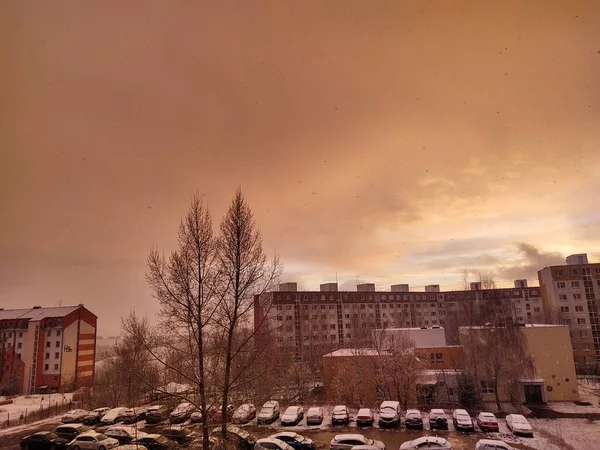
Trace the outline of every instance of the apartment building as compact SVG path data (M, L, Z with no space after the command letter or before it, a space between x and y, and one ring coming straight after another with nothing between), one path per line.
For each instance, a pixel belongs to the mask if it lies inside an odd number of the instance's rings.
M40 305L25 309L0 309L0 352L2 363L1 377L0 381L2 388L11 392L28 394L41 390L68 390L93 384L95 358L97 317L81 304L76 306L42 308Z
M376 329L444 326L447 344L458 344L458 327L462 325L483 325L493 317L497 321L526 324L543 322L544 318L540 289L536 287L528 287L525 280L517 280L513 288L482 290L480 283L473 283L469 291L440 291L439 285L426 286L425 292L412 292L406 284L392 285L390 291L376 291L373 284L358 285L357 291L338 292L336 283L321 285L320 291L297 291L296 283L281 284L279 291L264 294L256 298L254 311L255 327L274 332L279 354L310 364L314 370L319 370L322 356L339 348L366 347L372 346L371 332Z
M565 265L546 267L537 272L548 322L557 323L569 326L575 364L578 370L588 367L595 367L600 358L600 321L598 315L600 296L600 263L589 264L587 254L575 254L567 257Z

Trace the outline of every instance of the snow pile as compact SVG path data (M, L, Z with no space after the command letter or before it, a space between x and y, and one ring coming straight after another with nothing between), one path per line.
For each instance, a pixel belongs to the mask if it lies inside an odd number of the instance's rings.
M0 406L0 423L5 423L10 417L10 420L18 419L21 414L37 412L41 409L45 409L51 407L61 406L69 403L72 399L72 393L68 393L62 394L59 393L55 394L51 394L20 396L13 399L13 403Z

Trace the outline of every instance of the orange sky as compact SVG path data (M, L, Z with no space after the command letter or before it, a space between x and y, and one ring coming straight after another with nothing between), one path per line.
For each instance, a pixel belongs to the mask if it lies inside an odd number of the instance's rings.
M218 221L238 184L246 191L270 251L278 251L286 267L285 281L298 281L307 290L338 277L344 288L353 288L356 279L374 282L382 289L406 281L416 288L436 282L446 289L456 289L462 268L495 270L502 285L522 276L535 281L535 270L575 252L588 252L592 261L600 261L599 163L600 156L600 4L595 1L461 2L457 1L321 2L232 2L92 1L24 2L14 0L0 4L0 305L4 307L84 303L101 317L100 333L116 334L120 317L132 308L152 315L157 309L144 281L145 258L151 246L169 250L174 242L176 226L195 190L205 193Z

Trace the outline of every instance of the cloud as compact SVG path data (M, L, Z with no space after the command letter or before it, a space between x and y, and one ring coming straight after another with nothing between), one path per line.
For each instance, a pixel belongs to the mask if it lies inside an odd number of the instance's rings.
M517 260L515 264L511 265L501 265L498 270L498 274L501 278L508 279L520 279L537 280L537 272L546 266L565 264L565 258L561 253L553 251L545 251L533 245L523 242L515 243L517 250Z

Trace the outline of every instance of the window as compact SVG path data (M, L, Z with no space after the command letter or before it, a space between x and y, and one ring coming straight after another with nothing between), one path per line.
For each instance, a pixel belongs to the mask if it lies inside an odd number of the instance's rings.
M582 300L582 294L580 293L575 293L577 294L573 294L574 301L575 300Z
M49 359L50 354L49 353L45 353L45 359Z
M46 343L46 347L49 348L50 348L51 344L48 340Z
M586 319L584 318L577 318L577 324L582 325L586 324Z
M54 364L54 370L58 370L59 369L59 365L58 364Z
M350 339L351 337L351 335L350 334L346 334L346 338Z
M44 370L48 370L49 369L49 365L47 364L44 365Z
M331 324L330 327L330 329L335 329L336 327L336 325L335 324Z
M480 381L481 387L481 393L486 394L491 394L495 392L492 382L486 380L482 380Z
M588 331L586 330L581 330L579 333L580 337L588 337Z
M22 348L22 343L20 342L17 343L17 348L20 349Z
M591 349L589 343L584 343L582 347L582 350L587 351L589 351Z
M595 270L596 274L600 274L600 268L596 268Z
M566 283L564 282L557 282L557 286L559 289L563 289L566 288Z
M557 270L555 274L560 277L564 276L564 271L562 270Z
M567 318L565 319L560 319L560 324L565 325L569 325L571 324L571 320Z
M436 364L443 364L443 354L441 353L431 353L430 356L431 363Z
M51 332L49 329L47 332L47 336L50 337L51 337Z
M577 269L571 269L570 272L570 274L574 276L578 275L578 273Z
M580 286L579 281L571 281L571 287L574 288L579 288Z
M19 359L21 359L21 355L19 352L17 355L18 360Z
M578 312L583 312L583 307L584 306L578 305L576 306L575 307L575 311Z
M23 332L19 332L18 337L23 337Z
M541 312L540 307L534 307L534 312L538 312L537 313Z
M568 313L569 311L569 307L567 306L561 306L560 308L560 312L563 313Z
M567 295L565 294L559 294L559 300L564 301L568 300L567 299Z

